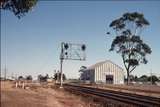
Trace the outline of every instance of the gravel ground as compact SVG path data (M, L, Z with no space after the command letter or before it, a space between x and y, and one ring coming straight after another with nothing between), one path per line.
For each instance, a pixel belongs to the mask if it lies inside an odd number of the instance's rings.
M58 89L48 88L39 87L37 88L34 87L27 89L14 88L13 86L14 84L10 82L1 82L1 107L87 107L87 104L79 97L68 93L63 91L59 91Z

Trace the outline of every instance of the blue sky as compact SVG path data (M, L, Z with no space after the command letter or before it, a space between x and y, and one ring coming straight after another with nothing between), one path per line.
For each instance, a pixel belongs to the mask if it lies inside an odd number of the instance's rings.
M160 33L160 26L159 22L160 16L160 1L128 1L124 0L124 1L74 1L71 2L67 1L53 1L55 2L47 1L39 1L35 8L24 17L20 19L20 20L16 17L9 11L1 11L1 74L3 75L5 63L6 63L8 71L7 70L8 77L12 74L23 75L33 74L35 78L39 74L46 74L53 75L55 69L59 69L60 61L59 62L60 46L60 42L84 43L88 46L86 51L87 57L87 61L65 61L63 68L64 73L66 74L68 78L78 78L79 76L78 70L82 64L88 66L100 61L103 61L109 59L124 68L120 55L119 55L114 52L109 52L110 45L113 38L114 37L106 35L106 32L111 30L108 26L112 20L119 17L126 12L134 12L136 11L144 14L145 18L150 22L150 26L145 29L141 35L144 41L149 44L152 49L152 54L147 56L150 62L146 65L141 65L132 73L139 76L145 74L149 75L150 71L157 75L160 75L159 67L160 51L159 47Z

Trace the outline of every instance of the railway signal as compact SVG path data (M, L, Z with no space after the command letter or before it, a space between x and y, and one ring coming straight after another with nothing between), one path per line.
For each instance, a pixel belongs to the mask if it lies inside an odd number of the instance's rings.
M85 44L81 44L67 43L62 42L61 45L60 61L60 69L61 75L60 84L60 88L64 87L62 86L63 84L63 76L62 78L63 74L62 67L64 59L65 60L78 60L82 61L86 60L86 54L85 53L86 49L86 45Z

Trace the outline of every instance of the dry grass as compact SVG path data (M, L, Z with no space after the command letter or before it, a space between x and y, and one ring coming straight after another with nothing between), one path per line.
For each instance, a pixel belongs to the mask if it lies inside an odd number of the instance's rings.
M94 103L92 99L86 98L85 98L82 96L78 96L65 91L62 88L61 90L58 88L51 88L51 86L41 85L43 86L35 86L33 85L29 86L29 89L25 89L15 88L15 84L12 82L1 82L1 107L103 107L98 104Z

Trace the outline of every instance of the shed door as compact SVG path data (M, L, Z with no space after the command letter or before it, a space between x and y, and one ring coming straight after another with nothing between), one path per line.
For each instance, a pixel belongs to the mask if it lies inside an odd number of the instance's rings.
M106 75L106 83L109 84L113 84L113 75Z

